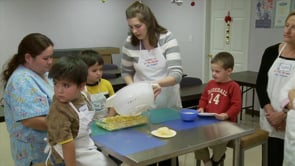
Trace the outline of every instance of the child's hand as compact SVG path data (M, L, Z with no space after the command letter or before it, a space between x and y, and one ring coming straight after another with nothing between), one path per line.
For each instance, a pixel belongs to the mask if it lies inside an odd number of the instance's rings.
M216 114L215 117L216 119L221 120L227 120L229 118L227 114L226 113L222 113L220 114Z
M197 109L198 113L203 113L204 111L204 109L203 108L199 108Z
M113 107L109 107L111 108L108 108L108 116L107 114L108 117L117 115L117 113Z

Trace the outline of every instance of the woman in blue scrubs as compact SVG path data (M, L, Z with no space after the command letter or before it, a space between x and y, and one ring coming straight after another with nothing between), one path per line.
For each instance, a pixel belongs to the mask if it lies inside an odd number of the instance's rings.
M23 38L18 47L18 51L10 60L6 65L2 73L1 77L4 84L4 105L5 119L10 138L12 156L16 166L28 166L43 162L46 160L47 155L43 152L47 143L44 140L47 134L46 116L48 113L50 104L51 104L53 92L53 85L52 81L48 79L47 74L53 62L53 42L45 35L38 33L32 33Z

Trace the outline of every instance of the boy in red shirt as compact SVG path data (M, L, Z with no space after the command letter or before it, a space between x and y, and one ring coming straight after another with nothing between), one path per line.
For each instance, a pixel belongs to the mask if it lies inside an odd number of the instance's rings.
M234 58L230 53L226 52L220 52L211 60L212 80L209 81L199 101L199 107L198 109L199 113L205 112L210 113L215 113L215 118L221 120L228 120L233 122L237 122L237 116L241 110L241 91L239 85L235 81L231 80L230 76L233 70L234 64ZM216 166L225 159L225 154L227 143L216 145L211 147L213 154L212 158L210 160L210 153L208 148L206 148L196 151L195 154L196 159L203 160L205 166Z

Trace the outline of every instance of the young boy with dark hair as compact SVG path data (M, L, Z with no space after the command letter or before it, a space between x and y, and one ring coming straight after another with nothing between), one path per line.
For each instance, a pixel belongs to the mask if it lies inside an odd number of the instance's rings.
M87 64L88 68L88 73L86 85L86 91L90 94L92 102L96 111L96 115L95 118L99 119L108 116L112 116L116 114L114 108L106 108L105 103L106 105L106 98L111 96L114 95L114 91L111 83L107 80L102 78L103 71L102 68L104 64L104 61L101 55L96 52L97 51L91 50L85 50L80 53L79 57Z
M53 165L88 166L96 166L97 164L105 166L114 165L114 162L97 150L97 148L90 136L89 124L92 122L95 112L89 98L84 91L87 77L88 69L87 65L77 56L66 56L61 58L55 63L53 65L49 72L49 77L54 79L54 95L52 104L50 108L50 111L47 117L48 133L48 141L51 146L51 160Z

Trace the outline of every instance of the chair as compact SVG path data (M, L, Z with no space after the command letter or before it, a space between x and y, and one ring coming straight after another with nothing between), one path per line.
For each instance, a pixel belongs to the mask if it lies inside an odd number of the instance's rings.
M102 71L111 70L117 70L120 68L115 64L104 64L102 68L104 70Z
M202 80L200 78L194 77L190 77L184 76L181 81L180 84L180 88L182 89L195 86L202 85ZM183 107L186 108L196 109L196 107L198 103L198 98L195 98L195 99L187 101L183 101L182 104Z
M262 166L267 166L267 153L268 143L267 145L268 135L269 134L267 131L257 128L254 133L241 137L240 142L240 150L239 154L240 158L239 162L239 166L244 166L244 155L245 151L254 147L261 145L262 147ZM234 150L234 145L233 141L230 141L228 145L228 147L233 148ZM197 160L196 163L197 166L200 166L201 164L200 160ZM223 166L224 164L222 161L221 165ZM235 153L234 151L233 153Z
M115 64L104 64L102 68L103 72L102 78L109 79L111 79L119 77L121 74L119 70L119 67Z
M190 77L184 76L186 77L183 77L180 83L180 88L188 87L198 85L202 85L202 80L200 78L194 77Z

